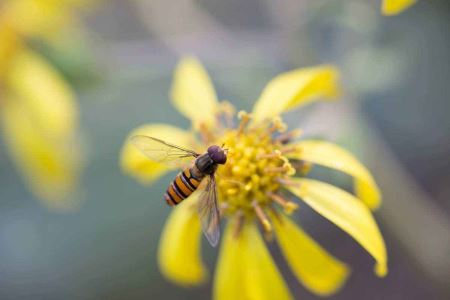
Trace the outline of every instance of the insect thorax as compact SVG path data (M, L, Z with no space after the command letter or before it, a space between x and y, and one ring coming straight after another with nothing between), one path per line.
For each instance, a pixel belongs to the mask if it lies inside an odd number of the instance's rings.
M212 174L216 171L217 167L217 165L212 159L207 152L198 157L195 162L195 165L201 173L206 174Z

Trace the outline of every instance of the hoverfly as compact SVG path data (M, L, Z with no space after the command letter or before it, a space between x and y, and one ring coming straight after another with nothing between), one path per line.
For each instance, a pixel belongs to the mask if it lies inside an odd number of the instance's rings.
M170 165L179 163L184 159L191 159L190 167L186 167L175 178L168 187L163 197L169 206L175 206L188 197L197 189L203 180L207 180L206 186L200 195L198 210L203 232L210 244L214 247L217 245L220 235L220 217L217 202L217 195L215 175L218 165L226 163L228 150L216 145L210 146L205 154L200 154L192 150L181 147L150 136L138 135L132 137L131 140L140 151L149 158L154 161ZM192 163L193 157L196 160Z

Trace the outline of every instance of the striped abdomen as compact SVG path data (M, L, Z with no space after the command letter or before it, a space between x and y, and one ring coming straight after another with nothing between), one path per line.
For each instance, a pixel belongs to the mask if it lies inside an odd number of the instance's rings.
M178 204L185 199L191 195L198 187L200 183L202 178L193 177L192 173L190 168L186 168L185 170L178 174L169 186L166 191L164 195L164 199L165 199L168 205L173 206Z

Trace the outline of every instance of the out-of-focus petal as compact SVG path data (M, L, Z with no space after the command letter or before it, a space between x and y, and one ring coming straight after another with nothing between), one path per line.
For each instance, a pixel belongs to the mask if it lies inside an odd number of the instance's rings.
M68 25L73 21L73 17L70 11L72 7L65 1L31 0L4 0L2 7L3 17L5 17L11 25L23 35L45 37L53 35L61 28Z
M382 13L387 16L394 15L398 14L403 11L418 1L416 0L383 0L382 7Z
M355 178L355 191L358 197L372 210L377 209L381 203L381 194L379 189L372 176L365 166L352 154L339 146L325 141L305 140L297 143L298 151L289 154L289 158L299 159L305 161L320 165L338 170L348 174Z
M280 220L273 218L273 222L278 242L283 253L290 267L297 278L301 282L310 290L318 295L327 296L337 291L345 282L349 274L349 270L346 265L330 254L317 243L299 227L288 218L280 213Z
M120 161L122 169L129 175L134 177L144 183L151 183L171 169L170 167L151 160L147 157L131 143L127 140L122 148ZM139 127L133 130L128 137L131 137L135 135L145 135L159 138L171 143L188 148L193 148L195 141L193 134L189 132L170 125L162 124L147 124Z
M0 18L0 42L1 40L0 47L0 80L2 80L11 61L14 54L19 49L20 45L20 40L17 34L11 26L10 26Z
M192 57L186 57L180 61L175 71L171 93L172 100L174 105L179 111L182 114L191 120L193 124L197 127L202 124L209 126L215 125L218 102L215 90L207 72L200 62L196 59Z
M320 214L348 233L358 242L375 258L376 262L375 271L378 276L382 277L387 274L387 257L386 250L383 238L375 221L369 209L360 201L352 195L338 188L326 183L310 179L291 179L298 186L288 186L287 188L294 194L300 198Z
M282 277L274 263L263 241L259 232L254 223L246 223L238 236L234 236L234 228L232 221L227 227L222 244L221 251L216 272L214 288L214 299L277 299L293 299Z
M270 81L263 91L260 97L255 104L253 111L253 118L256 123L279 115L285 111L296 108L309 102L322 97L327 98L335 98L341 93L338 84L339 71L333 66L327 65L299 69L284 73L279 75Z
M23 102L33 121L41 130L51 136L59 136L70 135L76 129L77 125L78 113L73 91L55 70L38 55L28 50L24 50L15 55L13 60L10 64L8 71L5 85L10 93L18 97Z
M104 0L60 0L60 2L61 2L68 6L70 5L71 7L78 8L88 8L97 6L97 5L103 1Z
M208 273L201 259L201 229L196 207L197 197L196 193L174 208L166 223L162 232L159 246L158 257L159 266L161 271L164 276L178 284L186 286L198 285L206 280Z
M22 99L17 98L5 97L0 110L0 118L2 122L5 141L11 155L23 174L32 191L51 208L63 210L75 208L72 206L77 204L73 195L78 179L79 173L82 166L80 159L80 149L78 141L73 133L64 137L51 137L33 122L33 115L28 111L28 107Z

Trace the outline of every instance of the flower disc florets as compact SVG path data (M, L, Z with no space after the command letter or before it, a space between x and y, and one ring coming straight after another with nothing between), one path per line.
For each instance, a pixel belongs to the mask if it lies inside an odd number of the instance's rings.
M258 217L265 229L271 229L266 216L267 210L271 210L274 200L289 212L297 208L296 204L285 200L279 193L283 180L295 173L295 170L283 154L292 151L292 147L287 143L293 132L285 133L286 127L279 117L256 125L248 124L252 116L242 111L239 115L241 122L237 129L225 129L223 134L219 141L228 151L227 163L219 167L217 173L217 184L220 204L223 215L231 215L240 214L246 217Z

